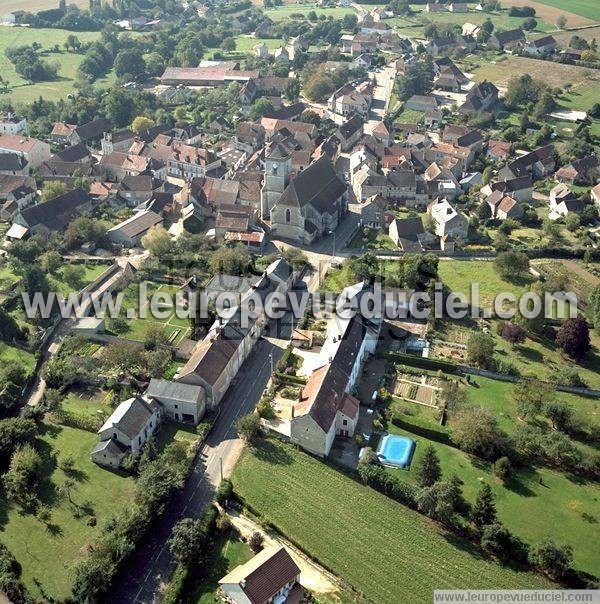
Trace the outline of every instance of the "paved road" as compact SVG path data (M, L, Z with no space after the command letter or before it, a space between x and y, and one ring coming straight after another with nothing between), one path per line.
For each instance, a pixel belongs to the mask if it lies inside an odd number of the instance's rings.
M376 84L373 94L373 100L371 105L367 122L365 124L364 129L367 134L371 134L373 130L384 118L389 105L393 89L395 78L395 69L392 65L387 65L378 72L370 72L370 76L375 79Z
M220 414L205 444L199 454L182 493L177 497L166 514L154 529L152 535L136 553L104 601L113 604L153 603L159 601L158 594L161 586L167 581L174 569L167 543L172 527L181 519L187 517L199 517L213 498L213 494L221 479L221 467L224 478L230 474L244 446L237 436L234 425L238 417L253 410L270 378L270 354L276 364L289 340L290 316L286 315L280 322L272 323L269 333L275 337L260 338L220 404ZM276 332L281 328L281 335Z

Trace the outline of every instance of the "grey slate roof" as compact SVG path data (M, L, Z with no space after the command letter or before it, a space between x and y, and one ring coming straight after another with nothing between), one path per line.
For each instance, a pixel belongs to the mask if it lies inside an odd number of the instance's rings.
M289 183L281 197L277 203L286 206L302 207L311 204L319 213L332 212L335 207L334 202L346 192L347 188L337 175L330 160L327 156L323 156L314 162Z
M155 399L159 401L163 398L177 400L183 402L196 404L200 402L204 395L204 390L199 386L191 385L159 379L152 378L150 382L145 394L149 398Z

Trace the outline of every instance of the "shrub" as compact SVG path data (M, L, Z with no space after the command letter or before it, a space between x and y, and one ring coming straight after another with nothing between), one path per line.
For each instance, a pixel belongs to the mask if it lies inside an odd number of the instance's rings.
M505 434L498 429L496 420L487 408L476 406L471 406L458 411L452 420L452 430L451 437L453 442L460 448L466 452L487 459L495 459L503 455L507 448L507 440Z
M503 482L507 482L510 477L511 472L512 468L509 458L505 456L503 456L496 461L493 466L493 474Z

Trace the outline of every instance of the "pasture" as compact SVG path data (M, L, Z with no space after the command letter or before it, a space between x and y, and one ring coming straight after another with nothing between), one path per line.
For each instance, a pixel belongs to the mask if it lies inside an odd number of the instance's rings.
M344 474L292 447L274 440L263 440L254 447L245 451L232 476L235 490L256 513L298 544L314 559L330 569L370 601L385 603L400 602L431 602L433 589L472 588L531 588L548 586L547 582L535 575L506 568L484 558L471 544L444 530L421 515L356 482Z
M533 282L534 278L525 278L522 282L516 283L505 280L498 275L494 267L494 261L478 260L440 260L438 270L440 279L452 292L461 292L470 299L472 285L476 283L479 288L479 305L483 307L492 307L495 296L502 292L509 292L517 296L524 292L529 283Z
M84 57L83 53L66 52L63 45L68 35L74 34L82 42L89 42L97 40L100 36L100 32L74 32L58 29L35 29L23 27L0 27L0 72L4 80L8 82L9 92L0 96L15 102L30 102L40 96L48 100L57 100L65 97L72 92L77 73L77 69ZM10 47L32 44L36 41L42 45L41 57L46 63L59 63L58 80L31 83L26 81L17 74L12 63L5 57L5 50ZM114 73L110 73L106 78L97 80L97 84L106 86L115 81ZM58 44L58 51L53 50Z
M544 61L537 59L507 55L503 55L492 60L483 61L479 58L470 57L468 62L475 62L476 66L472 71L474 79L478 81L488 80L500 87L506 87L511 79L525 74L529 74L543 81L552 87L561 87L570 82L575 89L584 84L591 84L599 79L598 71L591 69L570 65ZM472 65L464 65L467 70L471 69Z
M289 18L294 19L294 13L306 16L310 11L314 11L319 18L322 15L336 19L341 19L347 14L356 14L356 11L351 7L345 7L323 8L310 4L285 4L285 5L267 9L263 13L275 22L282 21Z
M15 10L25 10L31 12L56 8L58 4L57 0L3 0L2 5L2 15ZM69 0L67 4L74 4L82 8L87 8L89 5L89 0Z
M2 502L0 512L0 525L2 532L2 541L16 557L23 570L23 581L33 597L40 600L65 601L70 597L73 577L69 570L89 542L93 541L99 533L101 526L114 514L127 507L133 497L135 479L102 469L90 461L89 452L98 440L95 433L67 427L45 424L43 436L38 441L38 449L42 455L47 479L41 488L41 500L50 508L51 518L46 525L31 514L23 514L19 508ZM69 477L55 464L54 453L60 458L70 455L75 459L75 471L70 473L74 483L69 492L72 504L66 494L59 492ZM87 520L94 515L97 521L95 526L89 526Z

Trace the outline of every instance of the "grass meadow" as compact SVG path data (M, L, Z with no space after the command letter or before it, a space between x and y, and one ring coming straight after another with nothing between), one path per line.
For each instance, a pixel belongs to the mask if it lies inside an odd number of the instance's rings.
M505 486L493 476L491 463L472 457L452 446L419 435L388 422L389 432L410 436L417 444L411 466L413 469L423 455L427 445L431 444L438 453L444 478L456 474L464 481L463 490L468 501L473 502L482 483L489 483L494 491L499 519L513 532L530 544L549 536L559 543L570 543L573 547L576 568L595 574L600 566L600 552L597 547L597 507L600 496L600 485L545 467L515 468L511 479ZM511 397L511 383L477 377L465 386L469 403L487 408L492 412L500 427L509 434L514 431L519 422L515 405ZM451 433L452 426L451 418L447 428L440 427L435 410L395 399L391 408L410 424L439 432ZM597 400L564 393L557 393L557 399L568 404L582 422L599 421L600 404ZM414 471L389 469L405 481L415 482Z
M8 81L10 91L0 97L9 99L14 102L30 102L41 96L48 100L57 100L65 97L73 91L73 85L76 78L77 69L84 57L83 53L66 52L62 45L69 34L74 34L83 42L89 42L97 40L100 36L100 32L74 32L58 29L37 29L22 27L0 27L0 72L4 80ZM58 72L59 78L53 81L30 83L26 81L17 74L12 63L5 57L5 50L10 47L32 44L36 41L42 45L42 59L50 63L57 62L60 66ZM115 81L114 73L110 72L106 78L96 81L100 85L109 85ZM53 50L55 45L59 45L59 53Z
M72 581L71 567L88 543L94 540L103 524L114 514L127 507L133 498L134 480L100 468L90 461L90 452L97 441L97 434L73 428L46 424L38 448L43 456L47 479L41 490L41 501L50 507L51 518L47 526L31 515L22 513L18 507L9 506L4 499L0 505L1 540L15 556L22 566L24 583L36 600L63 601L70 597ZM74 458L76 471L71 474L76 485L69 490L72 503L58 490L67 480L65 473L57 467L52 457L55 453L59 458L70 455ZM88 526L89 516L94 516L97 522L96 526Z

